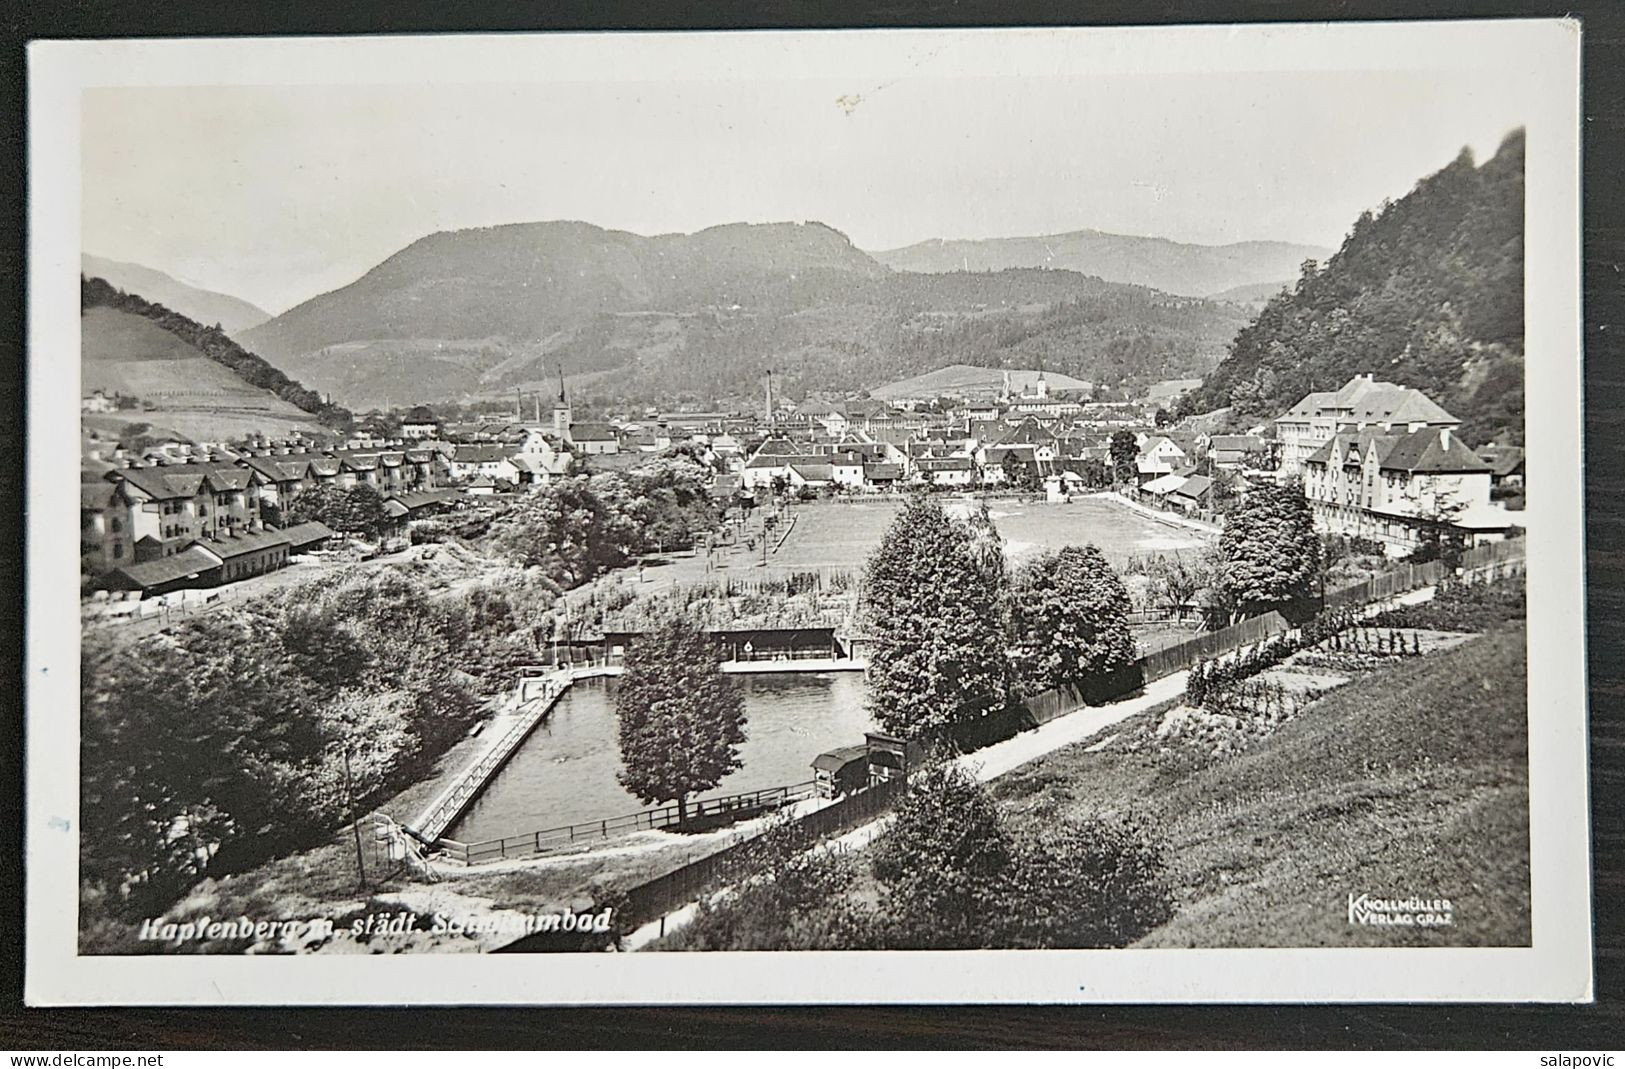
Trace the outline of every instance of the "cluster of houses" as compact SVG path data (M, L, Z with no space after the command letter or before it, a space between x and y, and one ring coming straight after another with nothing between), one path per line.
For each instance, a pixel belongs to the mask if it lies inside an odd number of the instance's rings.
M311 487L371 485L398 526L469 499L530 492L571 473L630 467L680 445L717 470L712 493L724 503L771 493L871 493L923 489L966 492L1017 489L1058 500L1091 487L1122 486L1148 505L1194 514L1211 514L1218 481L1300 480L1321 530L1379 541L1396 555L1415 547L1428 524L1448 523L1477 541L1506 537L1522 524L1498 499L1522 492L1523 451L1509 446L1470 450L1456 432L1460 422L1421 392L1359 375L1337 391L1310 394L1272 424L1247 434L1213 434L1157 424L1158 403L1092 403L1049 396L1042 372L1019 392L926 410L894 406L871 398L775 405L770 394L763 412L654 412L576 423L562 387L546 422L538 399L534 418L449 423L420 406L387 423L366 420L342 443L299 439L201 447L186 443L157 443L138 455L86 431L81 492L81 554L85 572L102 585L155 592L179 586L229 582L275 569L333 536L320 524L283 525L282 513ZM1124 442L1133 441L1132 473L1125 468Z

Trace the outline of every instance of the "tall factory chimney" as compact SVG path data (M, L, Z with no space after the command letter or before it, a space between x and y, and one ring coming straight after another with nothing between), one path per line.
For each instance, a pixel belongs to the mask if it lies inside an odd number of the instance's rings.
M766 379L764 421L770 425L773 421L772 380L772 372L768 369Z

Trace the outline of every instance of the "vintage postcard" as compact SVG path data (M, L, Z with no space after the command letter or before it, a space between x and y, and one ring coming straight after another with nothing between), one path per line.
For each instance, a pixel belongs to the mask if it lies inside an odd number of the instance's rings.
M1578 23L1515 21L1293 26L36 42L31 49L27 982L34 1004L1325 1001L1588 1001L1591 991L1581 493Z

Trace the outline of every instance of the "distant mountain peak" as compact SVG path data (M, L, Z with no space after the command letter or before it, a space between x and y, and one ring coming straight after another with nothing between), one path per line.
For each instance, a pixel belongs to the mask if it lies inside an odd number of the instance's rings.
M1072 270L1113 282L1139 285L1182 296L1197 297L1295 276L1303 259L1328 257L1332 250L1319 247L1261 240L1212 245L1179 242L1168 238L1114 234L1090 228L1044 235L982 239L932 239L902 248L873 252L869 255L895 270L935 274L962 270L981 271L1037 267Z
M147 299L159 303L200 323L208 325L218 324L228 333L246 330L272 319L269 313L242 299L183 282L166 273L144 265L99 257L87 253L81 255L81 274L90 277L98 277L129 293L138 293Z

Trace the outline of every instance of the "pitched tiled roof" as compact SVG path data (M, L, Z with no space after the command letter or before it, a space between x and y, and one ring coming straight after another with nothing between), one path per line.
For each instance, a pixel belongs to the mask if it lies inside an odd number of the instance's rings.
M1174 492L1188 480L1183 476L1169 474L1148 482L1139 489L1143 492L1159 496Z
M1372 430L1355 432L1341 432L1336 434L1307 458L1305 463L1314 464L1330 464L1334 457L1346 458L1351 447L1355 450L1358 457L1363 457L1372 442L1382 443L1379 448L1384 450L1396 438L1395 434Z
M805 480L810 481L832 481L834 476L832 464L823 461L793 463L788 466Z
M895 463L882 462L865 464L865 478L874 481L896 480L902 478L902 465Z
M1053 444L1056 436L1035 419L1029 418L1022 421L1015 426L999 440L998 445L1026 444L1030 445L1043 444Z
M1178 496L1198 500L1211 489L1212 481L1208 476L1194 475L1184 479L1183 483L1171 492L1170 496Z
M201 546L224 560L280 546L290 546L290 540L284 532L267 529L262 531L231 535L225 538L201 539L193 543L194 547Z
M760 457L779 457L797 454L797 448L789 439L781 437L771 437L764 440L753 456Z
M114 504L116 487L110 482L82 483L81 488L81 508L85 510L103 510L109 508Z
M248 470L236 466L234 462L220 461L113 469L108 477L125 481L153 499L164 500L194 497L208 483L213 491L247 488L251 477Z
M609 424L599 423L571 423L568 434L573 441L614 441L617 437L615 430Z
M452 461L459 464L493 463L506 458L511 451L505 446L493 444L461 444L456 446Z
M1012 445L999 445L988 447L985 452L986 462L991 465L1002 464L1009 456L1020 462L1036 462L1036 447L1029 444L1014 444Z
M274 482L290 482L302 478L308 470L312 455L307 453L245 457L244 463Z
M426 505L450 503L462 496L459 490L454 488L442 488L440 489L392 494L389 499L398 501L412 509L420 508Z
M220 562L203 549L194 546L174 555L136 564L127 565L114 570L135 585L145 589L158 586L217 568Z
M1461 441L1459 436L1448 430L1426 428L1395 437L1381 459L1381 469L1403 471L1413 473L1467 473L1490 472L1491 468Z
M319 521L311 520L284 528L280 533L289 543L291 548L296 550L316 542L336 537L335 532Z
M1516 471L1524 465L1525 453L1522 448L1510 446L1487 446L1477 450L1479 457L1491 466L1492 471L1496 477L1503 477Z
M1282 419L1304 419L1336 413L1339 419L1364 423L1406 423L1417 422L1453 424L1459 421L1421 391L1387 382L1379 382L1365 376L1356 376L1337 391L1309 393L1290 410Z

